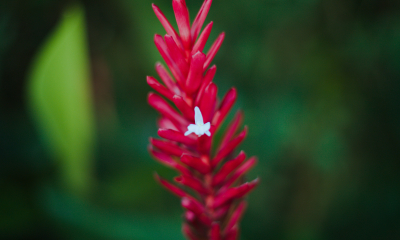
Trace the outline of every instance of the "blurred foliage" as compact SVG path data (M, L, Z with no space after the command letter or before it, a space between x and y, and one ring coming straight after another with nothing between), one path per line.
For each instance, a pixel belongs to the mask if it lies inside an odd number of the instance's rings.
M86 192L90 190L92 157L92 149L94 136L92 97L90 93L90 85L89 66L87 53L83 9L76 6L65 11L61 22L34 61L32 72L29 77L28 93L31 97L27 100L31 103L32 108L42 132L47 135L47 143L53 148L54 158L61 160L60 167L66 185L71 191Z
M260 176L262 183L249 197L249 207L242 222L242 239L328 240L332 239L400 239L400 2L395 0L234 0L228 1L214 0L207 21L214 21L214 28L209 39L214 39L222 31L226 32L225 41L214 61L218 68L215 80L221 97L232 86L237 86L239 97L233 111L243 109L250 134L240 149L259 157L259 164L250 174L249 178ZM181 211L179 200L154 183L153 171L170 178L175 173L154 162L147 153L148 136L156 136L156 112L147 105L146 96L150 89L146 84L145 75L155 75L154 64L161 59L152 41L154 33L165 33L152 11L150 0L83 0L87 33L84 37L84 22L77 23L81 29L67 36L61 33L71 28L74 21L63 21L63 13L75 0L0 1L0 153L0 239L183 239L180 233ZM62 160L59 144L51 123L45 122L43 107L52 105L55 109L51 113L64 120L59 130L77 139L67 151L77 148L90 149L91 134L96 133L93 156ZM88 188L82 196L66 184L66 171L76 174L88 174L90 183L78 182ZM43 72L46 95L35 90L31 69L40 69L44 61L49 61L48 70ZM160 0L155 2L174 24L171 0ZM193 19L203 0L186 0ZM87 77L91 76L91 92L72 98L80 89L84 91ZM71 46L60 45L56 60L45 60L57 50L50 47L68 40ZM90 75L80 61L85 62L85 46L89 47ZM67 122L78 120L74 131L67 131ZM76 56L76 65L65 62L68 56ZM93 103L94 117L89 114ZM32 105L38 115L32 116ZM38 97L50 97L39 102ZM69 87L78 89L71 93ZM35 58L39 52L43 58Z

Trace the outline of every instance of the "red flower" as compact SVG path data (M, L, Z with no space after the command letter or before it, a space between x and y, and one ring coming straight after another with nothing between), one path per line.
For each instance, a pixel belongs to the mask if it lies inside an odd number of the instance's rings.
M199 12L191 26L185 0L173 0L173 6L179 30L179 35L175 30L158 7L153 4L153 10L167 32L165 36L155 35L154 41L161 55L167 64L172 76L168 72L161 63L156 63L156 70L164 84L160 84L154 77L147 77L147 82L159 95L151 92L148 96L148 101L151 106L161 113L158 134L163 140L151 138L149 149L153 157L165 165L176 170L181 175L175 178L176 185L169 182L156 175L156 179L165 187L173 193L182 198L182 205L185 210L183 231L188 239L197 240L203 239L220 240L233 240L238 238L239 221L245 209L246 204L243 198L257 185L258 179L251 182L243 183L243 175L256 164L256 158L252 157L247 160L244 151L240 152L238 156L234 157L233 152L244 139L247 132L247 128L237 134L242 121L242 113L238 112L227 129L214 154L211 150L214 134L219 128L236 100L237 94L235 88L230 89L219 103L217 99L217 87L212 81L216 71L216 66L208 67L222 44L225 34L221 33L207 53L203 53L204 47L212 29L212 21L200 32L213 0L205 0ZM174 103L179 112L170 104Z

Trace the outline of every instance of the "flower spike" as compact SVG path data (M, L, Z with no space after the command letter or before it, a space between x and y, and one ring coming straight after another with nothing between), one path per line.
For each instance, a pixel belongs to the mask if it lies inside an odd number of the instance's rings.
M167 33L164 37L156 34L153 41L169 69L158 62L155 67L161 81L153 77L147 77L147 82L158 94L152 93L148 94L148 103L162 115L157 122L159 128L158 134L161 139L150 138L149 152L160 163L178 172L179 176L174 178L174 183L164 180L156 174L155 178L164 187L182 199L181 204L184 210L182 231L186 238L192 240L237 240L239 236L239 222L246 208L245 196L258 185L258 179L250 182L243 182L243 176L258 162L256 157L247 158L243 150L235 156L236 149L245 138L247 133L247 126L239 133L236 132L242 127L243 115L241 111L237 113L220 138L215 138L215 132L220 130L225 120L237 99L237 92L236 88L231 88L219 102L218 97L218 87L213 81L216 71L216 66L209 67L225 38L225 33L220 33L206 54L204 49L213 26L212 21L202 29L213 0L205 0L191 26L186 0L171 0L179 32L175 30L162 12L156 5L152 5L154 11Z

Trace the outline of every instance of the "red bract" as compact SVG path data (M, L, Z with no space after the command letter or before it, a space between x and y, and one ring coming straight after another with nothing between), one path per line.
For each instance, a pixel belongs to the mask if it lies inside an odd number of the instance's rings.
M159 128L158 135L165 140L150 138L149 151L159 162L177 171L180 175L174 178L175 183L171 183L156 175L156 179L166 188L173 193L182 198L182 206L185 210L183 232L188 239L195 240L237 240L239 235L239 221L244 212L246 205L244 198L258 183L258 179L251 182L243 182L243 175L256 164L256 157L247 159L243 151L236 156L234 152L247 135L247 127L238 133L243 117L242 113L238 112L223 134L222 140L216 144L215 154L211 149L214 134L220 127L236 100L237 92L235 88L231 88L219 102L217 98L218 88L213 82L216 71L216 66L208 67L218 51L226 35L221 32L205 55L204 49L214 23L211 22L201 31L203 25L213 0L205 0L191 27L185 0L173 0L173 8L177 22L179 35L158 7L153 4L153 10L167 32L166 36L154 35L155 44L166 63L171 73L167 71L161 63L156 63L156 70L163 84L153 77L147 77L147 83L159 94L153 93L148 94L148 103L159 112L162 116L158 122Z

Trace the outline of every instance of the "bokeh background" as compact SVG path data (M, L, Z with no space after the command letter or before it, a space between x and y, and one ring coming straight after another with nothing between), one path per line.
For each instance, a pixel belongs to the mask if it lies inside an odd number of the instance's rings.
M232 85L238 88L238 100L232 112L243 109L250 134L240 148L259 157L259 163L249 174L249 180L259 176L262 184L248 198L249 206L242 222L241 240L281 239L289 240L372 239L400 239L400 0L214 0L206 22L215 21L208 46L220 32L226 31L225 41L214 61L218 68L215 80L221 97ZM77 2L64 0L1 0L0 5L0 239L89 239L176 240L183 239L180 232L182 211L179 200L160 187L153 179L154 171L170 179L175 173L152 160L147 151L148 137L156 135L157 113L147 105L146 96L150 89L146 84L145 75L155 75L154 64L161 59L153 43L153 33L166 33L152 11L151 3L155 1L174 25L171 0L82 0L78 33L74 31L64 39L60 30L64 12ZM76 38L88 41L60 51L58 60L51 60L51 45ZM187 0L192 19L201 5L202 0ZM44 77L42 71L51 72Z

